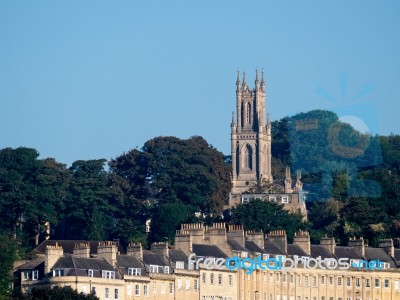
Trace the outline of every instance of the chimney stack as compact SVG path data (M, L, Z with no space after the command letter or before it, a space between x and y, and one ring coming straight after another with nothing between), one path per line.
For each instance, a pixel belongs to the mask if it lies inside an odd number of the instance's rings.
M102 258L106 260L110 265L114 267L116 263L117 257L117 253L118 251L116 243L111 241L106 241L104 242L99 242L99 244L97 250L97 258Z
M335 240L334 238L330 238L325 235L320 241L320 245L324 246L327 249L333 254L335 254L335 249L336 245Z
M298 246L308 255L312 254L311 253L311 248L310 237L308 231L299 230L299 231L295 233L295 236L293 240L293 244Z
M129 243L128 247L127 248L127 255L134 256L137 260L142 261L143 259L143 251L141 243Z
M155 243L151 244L151 251L155 253L162 254L164 256L169 257L169 252L168 243L166 242L157 242L159 243Z
M73 255L77 257L88 258L90 257L90 248L89 243L75 243L75 245L73 251Z
M384 251L390 255L392 257L394 257L394 246L393 239L389 238L387 239L381 239L379 242L379 247L384 249Z
M50 245L47 245L45 251L45 260L44 273L46 274L50 273L51 270L59 258L63 256L63 249L60 245L59 247L57 241L56 244L54 246Z
M286 231L284 230L277 230L270 232L267 236L269 241L270 241L276 245L282 252L287 253L287 238Z
M363 237L361 237L358 239L357 239L354 237L349 239L348 245L353 248L355 252L363 258L365 257L365 247Z

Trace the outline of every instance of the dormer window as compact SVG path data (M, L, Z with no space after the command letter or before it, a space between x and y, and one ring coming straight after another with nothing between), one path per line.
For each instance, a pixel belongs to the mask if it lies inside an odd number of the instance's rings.
M139 268L128 268L128 275L135 276L140 276L141 274L141 269Z
M175 268L178 269L184 269L184 262L182 261L177 261L175 264Z
M151 273L159 273L158 270L158 266L156 265L151 265L149 266L150 272Z
M93 269L89 269L88 271L88 275L89 277L93 277Z
M246 258L248 257L248 253L245 251L241 251L241 257Z
M64 269L54 269L53 272L53 277L65 276L64 275Z
M288 196L282 196L281 201L282 199L282 203L289 203Z
M267 254L263 254L262 258L263 256L263 260L268 260L269 259L269 255Z
M170 270L168 266L165 266L164 268L164 272L165 274L169 274L170 272Z
M103 270L102 273L102 278L113 279L115 279L115 271L109 271Z

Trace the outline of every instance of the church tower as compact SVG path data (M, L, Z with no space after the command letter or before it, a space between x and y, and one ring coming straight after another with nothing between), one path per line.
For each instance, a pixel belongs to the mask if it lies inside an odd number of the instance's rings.
M231 144L232 166L232 188L231 192L235 194L245 192L250 188L258 181L262 181L273 182L271 171L271 126L268 113L266 122L265 119L266 103L266 88L263 71L260 82L258 78L258 72L256 69L255 88L251 89L247 86L246 73L243 73L243 83L240 78L240 73L238 70L236 85L236 120L233 112L231 127Z

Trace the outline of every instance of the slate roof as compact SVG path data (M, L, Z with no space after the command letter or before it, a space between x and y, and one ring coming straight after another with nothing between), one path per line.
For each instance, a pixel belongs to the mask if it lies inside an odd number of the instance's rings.
M264 253L266 253L274 255L285 255L287 254L282 251L274 244L270 241L269 240L265 240L264 243Z
M245 245L247 249L251 252L256 253L265 253L265 250L261 248L255 243L252 241L245 241Z
M296 256L295 255L300 257L305 256L309 256L306 252L297 245L292 244L288 244L287 247L288 255L292 256Z
M69 255L63 255L65 256L59 258L55 264L52 269L63 269L67 268L74 269L79 269L90 270L88 269L97 270L106 270L113 271L114 269L107 261L103 259L91 258L86 258L76 257Z
M395 262L394 261L389 254L388 254L381 248L367 248L366 246L365 251L365 258L367 261L374 260L378 260L389 263L391 268L395 268L396 266Z
M49 245L54 246L57 244L56 243L63 248L63 252L69 254L73 254L73 249L75 246L75 244L85 243L89 243L90 249L90 253L92 254L96 254L99 242L99 241L74 240L46 240L41 243L34 249L33 250L34 253L43 254L45 253L46 246ZM124 247L120 246L119 245L118 250L121 253L125 253Z
M335 257L328 249L321 245L311 245L311 257L316 258L321 257L321 259L332 258L334 259Z
M188 259L188 257L183 251L179 250L169 250L169 259L173 262L182 261L186 263L187 263Z
M197 256L208 257L223 258L227 258L227 255L221 250L216 246L212 245L198 244L193 244L192 246L192 250L196 255Z
M147 265L169 266L170 266L168 261L164 255L158 253L154 253L150 251L145 251L147 250L143 251L143 262Z
M341 246L336 246L335 249L335 255L338 259L342 258L357 259L363 259L362 257L355 252L353 248L349 247Z
M16 269L23 270L31 270L36 269L42 267L40 266L42 263L44 267L44 262L45 258L44 257L41 257L34 259L23 264Z
M117 264L119 267L126 268L139 268L144 269L144 267L142 263L133 256L129 255L118 255L117 258Z
M394 249L394 257L396 261L400 261L400 249Z
M227 242L229 246L230 246L233 251L240 251L249 252L248 249L247 249L241 245L236 241L232 239L227 239Z

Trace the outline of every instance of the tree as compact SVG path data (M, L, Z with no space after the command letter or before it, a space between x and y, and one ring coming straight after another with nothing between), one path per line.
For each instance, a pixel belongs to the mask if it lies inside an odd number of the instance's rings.
M33 288L30 293L18 295L19 299L24 300L67 300L65 299L72 300L100 300L93 293L89 294L80 293L70 287L53 286L51 287Z
M272 201L264 201L256 199L246 204L239 204L233 211L232 221L236 224L242 224L245 230L262 230L267 233L268 232L279 229L285 229L289 237L293 237L295 232L307 225L302 222L302 216L300 212L296 213L290 213L283 209L283 205L277 203Z
M11 294L11 285L13 281L13 275L12 277L13 268L13 264L16 259L17 245L16 241L13 237L12 233L8 232L2 232L0 229L0 272L1 276L0 277L0 295L6 296Z
M112 214L115 208L109 205L110 190L108 184L108 175L104 168L105 159L83 161L80 160L73 163L70 169L72 177L68 197L65 202L65 209L64 211L67 223L67 238L74 239L103 240L107 238L113 224Z

